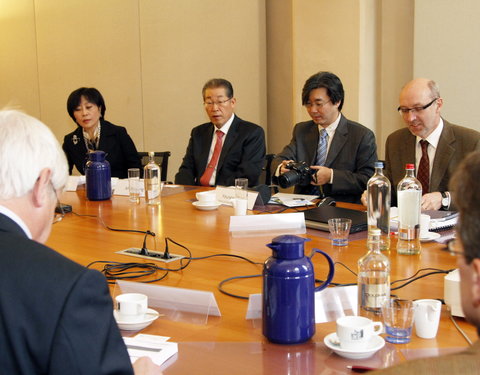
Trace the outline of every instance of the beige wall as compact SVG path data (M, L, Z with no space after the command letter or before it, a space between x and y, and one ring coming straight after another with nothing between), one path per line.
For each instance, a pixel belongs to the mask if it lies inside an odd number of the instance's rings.
M301 104L301 90L306 79L315 72L326 70L336 73L343 81L345 92L345 103L343 112L348 118L361 123L375 131L379 152L379 158L383 158L385 138L394 130L403 125L396 111L399 90L404 83L411 79L413 66L413 0L394 1L390 0L339 0L334 2L326 0L285 0L267 3L267 23L269 32L267 36L268 78L268 122L269 152L278 153L290 139L292 127L296 122L310 119ZM281 88L279 82L285 84Z
M480 3L476 0L461 0L453 2L446 0L423 0L415 2L414 67L414 76L434 79L439 84L444 103L442 114L445 118L452 122L475 129L480 131L480 113L477 108L480 102L479 88L480 84L480 44L477 39L480 34L480 24L477 19L480 12Z
M383 145L388 134L403 125L396 111L399 89L414 76L428 76L439 81L445 102L444 113L449 120L480 129L475 113L471 111L479 101L476 94L480 48L474 39L480 28L474 16L480 11L480 3L474 0L463 0L453 8L449 0L335 0L103 0L99 2L91 0L1 0L0 9L0 106L17 105L50 125L59 139L75 127L65 111L65 101L71 91L84 85L98 87L106 98L108 120L127 127L139 150L172 150L169 178L173 179L185 150L191 128L207 120L202 104L201 85L211 77L225 77L233 82L237 99L237 115L266 127L269 152L278 153L289 140L294 123L309 118L300 101L301 87L310 75L321 70L332 70L342 78L346 93L344 112L346 116L375 130L379 149L379 157L383 159Z
M68 93L81 86L96 86L105 97L107 110L105 118L116 124L126 126L139 150L172 151L172 156L168 178L172 179L183 157L191 128L207 120L202 104L201 89L204 82L213 77L225 77L233 83L237 100L237 115L266 127L266 45L265 0L204 0L200 1L178 0L73 0L67 1L45 0L3 0L0 4L0 40L2 47L0 62L0 107L13 103L35 116L39 117L52 128L59 140L76 127L64 109Z
M37 57L34 5L31 0L0 1L0 108L9 105L13 107L21 107L34 116L39 117L40 113L39 83Z

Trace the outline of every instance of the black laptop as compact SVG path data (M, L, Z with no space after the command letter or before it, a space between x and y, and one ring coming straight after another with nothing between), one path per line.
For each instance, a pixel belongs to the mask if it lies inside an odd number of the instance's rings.
M322 206L304 211L305 217L305 223L307 228L316 229L329 232L328 220L332 218L348 218L352 220L352 224L350 233L354 233L367 230L367 213L364 211L353 210L351 209L333 206Z

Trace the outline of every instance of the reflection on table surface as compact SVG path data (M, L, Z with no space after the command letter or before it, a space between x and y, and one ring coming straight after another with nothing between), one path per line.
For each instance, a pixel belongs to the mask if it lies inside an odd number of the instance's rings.
M166 336L179 343L179 353L166 364L164 374L207 373L295 374L324 373L345 373L347 365L360 364L373 367L385 367L409 358L412 349L421 349L426 353L454 350L468 346L451 321L444 305L438 336L434 339L426 340L413 336L411 343L402 345L388 344L371 358L361 361L344 359L331 352L323 343L323 337L336 330L334 322L317 324L316 333L311 341L302 345L282 346L266 342L259 325L245 319L248 300L227 296L217 289L219 282L233 276L261 274L262 266L231 257L220 256L213 258L194 260L182 271L169 273L158 285L209 291L214 292L222 317L209 317L207 323L202 325L169 320L162 316L141 332ZM147 238L147 248L164 251L165 237L171 238L190 250L193 258L219 254L241 255L255 262L264 262L271 254L271 250L264 245L271 242L271 236L232 238L228 231L232 207L222 206L213 211L199 211L192 205L196 192L203 188L174 186L165 188L160 206L147 206L142 199L141 204L130 203L127 196L114 196L110 201L86 201L84 190L63 193L61 201L72 205L74 213L67 214L63 220L53 226L52 234L47 244L66 256L86 266L94 261L139 262L143 263L148 261L114 253L120 250L132 247L142 247L144 234L106 230L105 225L117 229L151 230L156 234L155 239ZM308 253L315 247L326 251L337 264L333 282L343 284L356 282L357 261L366 251L365 233L353 236L348 246L341 248L332 246L326 233L308 229L305 236L312 240L305 244ZM431 242L422 244L422 254L413 256L400 256L393 250L386 254L391 258L391 282L412 276L420 269L430 267L446 270L456 268L456 257L440 250L443 245ZM443 274L436 274L418 280L392 292L403 299L443 298ZM246 297L255 293L261 293L261 277L233 281L225 285L227 292ZM320 279L326 275L327 265L322 257L313 257L316 277ZM472 341L476 339L476 330L462 319L457 319ZM169 252L187 255L182 248L170 245ZM168 269L175 269L179 264L154 262ZM392 239L392 250L397 242ZM102 269L100 264L92 268Z

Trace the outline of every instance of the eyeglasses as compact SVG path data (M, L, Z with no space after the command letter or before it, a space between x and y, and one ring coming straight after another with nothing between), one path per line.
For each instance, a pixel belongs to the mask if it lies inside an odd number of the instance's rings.
M419 113L428 108L436 101L440 98L435 98L429 103L423 106L410 108L402 107L399 106L397 109L398 112L403 116L407 115L410 112L415 113Z
M221 101L216 101L208 100L203 103L205 107L214 107L216 105L220 107L221 106L222 106L229 101L233 99L231 98Z
M60 221L64 218L65 214L65 212L58 198L57 193L52 183L51 182L52 189L55 195L56 199L56 207L54 212L53 219L52 223L54 224Z
M310 108L314 107L314 106L319 108L320 109L324 107L327 104L331 102L331 100L329 100L325 102L319 101L315 101L314 103L308 102L305 105L305 107L310 109Z
M441 249L450 253L451 255L460 256L464 257L467 263L471 263L472 260L473 262L473 258L462 251L457 251L459 242L457 239L454 238L449 240L446 243L446 247Z

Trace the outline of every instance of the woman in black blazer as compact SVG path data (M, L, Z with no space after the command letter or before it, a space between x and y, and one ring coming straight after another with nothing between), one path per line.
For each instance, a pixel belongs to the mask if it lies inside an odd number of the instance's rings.
M84 170L85 164L88 159L88 151L101 150L106 153L106 159L110 164L112 177L128 178L128 168L141 168L141 161L136 148L132 140L124 127L118 126L104 120L104 116L106 108L104 100L98 89L82 87L72 92L67 101L67 109L70 116L78 126L76 130L64 137L63 147L69 163L69 171L71 175L74 165L81 174L85 174Z

